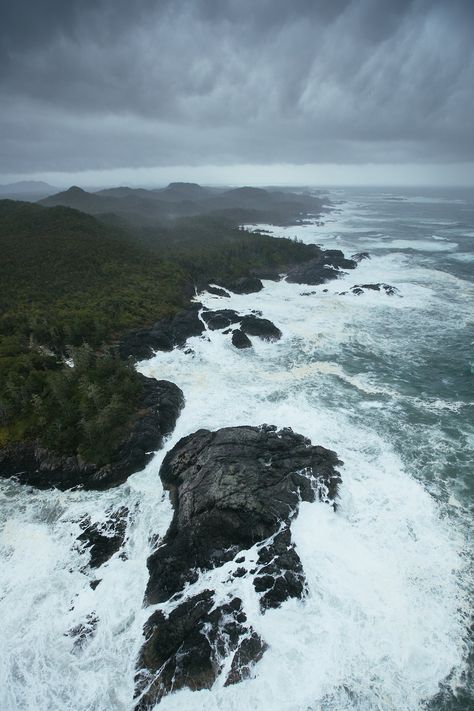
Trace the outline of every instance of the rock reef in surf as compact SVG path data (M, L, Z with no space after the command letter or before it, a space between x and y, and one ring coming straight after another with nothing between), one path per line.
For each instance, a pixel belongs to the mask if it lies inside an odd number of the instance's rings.
M236 329L232 331L232 335L231 339L234 346L239 349L243 349L250 348L252 344L248 336L240 329Z
M387 296L400 295L399 290L395 287L391 285L384 283L370 283L366 284L355 285L350 288L351 292L356 295L361 295L365 293L365 291L371 291L384 292Z
M118 346L121 358L148 359L157 351L169 351L176 347L184 347L188 338L202 335L206 329L219 330L241 322L240 329L248 335L256 335L267 340L278 340L281 336L280 330L266 319L257 319L255 315L242 316L232 309L225 309L210 311L197 302L191 302L188 307L177 314L158 321L150 327L132 331L125 335ZM319 285L344 275L343 269L353 269L357 267L357 260L346 258L341 250L322 250L318 245L306 245L310 250L310 258L299 264L289 264L284 267L269 267L252 275L229 281L221 279L211 280L200 287L215 296L228 297L230 292L241 294L248 294L260 291L264 288L261 279L279 280L286 274L287 282L314 285Z
M49 488L54 487L65 490L78 486L88 489L102 490L123 483L132 473L140 471L163 444L164 437L174 429L177 419L184 405L184 396L179 387L168 381L140 376L143 383L143 394L140 407L122 441L112 455L109 463L99 467L93 463L82 460L79 456L67 456L58 454L41 446L35 442L21 442L9 444L0 449L0 475L5 478L14 477L22 483L29 484L39 488Z
M169 490L174 510L173 520L161 545L148 559L149 579L145 595L148 604L166 603L169 614L157 609L145 626L145 641L138 660L137 687L137 708L148 709L164 695L185 686L194 689L209 688L220 674L225 674L224 684L234 683L248 676L266 648L266 644L248 622L241 599L230 594L223 599L213 589L199 589L200 576L206 571L220 568L227 581L250 575L262 612L291 598L302 598L306 588L304 570L291 538L290 525L301 501L314 502L317 498L334 506L340 480L336 466L341 463L334 452L311 444L309 440L287 428L278 431L274 426L264 425L260 427L241 426L224 428L216 431L200 430L180 440L164 459L160 472L164 487ZM187 597L188 585L194 586Z
M97 568L101 566L111 558L124 544L129 513L129 509L124 506L114 511L109 511L105 521L92 523L88 516L79 523L83 531L75 540L81 547L89 552L89 560L88 564L90 568Z
M155 351L170 351L176 346L184 346L189 337L201 335L205 329L204 325L199 316L199 312L202 307L200 303L191 303L188 307L175 315L159 320L149 328L145 328L129 332L121 341L119 347L119 353L122 358L132 357L136 359L146 359L152 357Z
M321 252L311 260L295 267L288 272L287 277L287 281L291 283L302 283L312 285L318 285L341 276L341 270L346 269L356 269L357 263L355 260L346 258L341 250L326 250Z

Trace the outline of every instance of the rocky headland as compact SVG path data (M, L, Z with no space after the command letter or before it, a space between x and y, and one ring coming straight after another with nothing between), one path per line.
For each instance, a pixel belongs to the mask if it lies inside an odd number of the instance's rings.
M148 560L149 578L146 593L147 604L165 603L166 610L156 610L145 625L145 639L137 665L137 709L149 709L166 694L183 687L194 689L209 688L221 673L225 674L225 684L231 684L249 676L253 665L262 657L267 644L248 622L242 599L231 595L223 600L211 588L199 589L199 581L203 571L224 568L227 579L250 577L262 611L278 606L290 598L302 598L306 589L304 570L291 538L290 525L301 501L313 502L318 499L334 507L341 478L336 468L341 463L334 452L311 444L309 440L291 430L264 425L260 427L229 427L216 431L200 430L180 440L164 459L160 472L164 487L169 491L174 510L173 519L165 538Z

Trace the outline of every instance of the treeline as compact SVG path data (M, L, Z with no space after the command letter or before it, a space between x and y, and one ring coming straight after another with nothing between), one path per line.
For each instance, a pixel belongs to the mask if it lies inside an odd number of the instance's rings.
M253 235L226 219L214 217L185 218L170 227L160 227L131 232L72 209L61 207L47 208L34 204L5 200L0 202L0 280L0 444L33 437L45 446L63 453L78 454L89 461L104 463L118 444L139 402L141 386L133 368L117 359L110 348L126 330L147 325L182 308L187 303L195 283L244 276L255 270L302 261L311 256L312 249L291 240L275 239L267 235Z

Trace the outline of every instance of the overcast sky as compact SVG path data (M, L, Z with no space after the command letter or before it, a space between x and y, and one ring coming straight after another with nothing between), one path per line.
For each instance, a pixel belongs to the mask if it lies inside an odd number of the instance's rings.
M215 182L254 183L409 182L474 183L474 0L0 0L0 182L22 177L45 178L58 184L161 183L180 178Z

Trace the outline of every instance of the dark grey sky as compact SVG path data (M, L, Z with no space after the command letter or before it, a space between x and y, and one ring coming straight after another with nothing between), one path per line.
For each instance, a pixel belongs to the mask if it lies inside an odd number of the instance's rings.
M6 176L63 174L128 175L131 170L183 166L254 164L410 164L474 162L474 0L0 0L0 174Z

